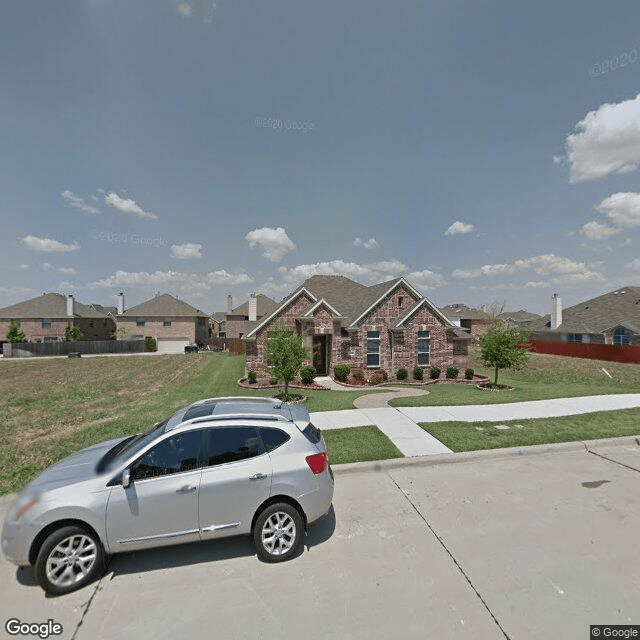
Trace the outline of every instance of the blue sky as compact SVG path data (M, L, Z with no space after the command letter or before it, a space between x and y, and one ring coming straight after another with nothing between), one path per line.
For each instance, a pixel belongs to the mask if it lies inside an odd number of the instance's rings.
M296 0L78 0L61 3L25 0L0 5L0 213L2 217L0 307L50 291L74 294L79 301L114 305L120 290L131 307L160 291L171 293L206 311L224 310L229 292L239 304L252 291L280 299L313 273L338 273L367 284L403 275L438 305L506 303L506 308L548 313L552 293L559 292L566 306L621 286L637 284L640 272L640 6L634 1L503 2L328 0L321 3Z

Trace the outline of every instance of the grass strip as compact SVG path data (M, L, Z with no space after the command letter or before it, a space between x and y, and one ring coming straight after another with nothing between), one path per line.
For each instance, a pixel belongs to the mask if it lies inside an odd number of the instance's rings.
M329 453L330 464L335 464L381 460L405 457L386 436L375 426L362 426L347 428L326 430L322 431Z

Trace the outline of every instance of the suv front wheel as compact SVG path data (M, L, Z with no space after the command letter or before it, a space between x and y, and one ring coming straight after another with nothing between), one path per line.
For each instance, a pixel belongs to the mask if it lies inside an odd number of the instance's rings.
M302 544L304 533L304 527L302 517L296 508L287 503L277 503L267 507L261 512L256 521L253 533L254 542L258 557L263 561L273 563L289 560L298 550Z
M35 571L39 585L50 595L62 595L83 587L93 581L100 573L104 566L104 552L100 540L93 534L79 526L67 526L56 530L47 537L39 551L35 565Z

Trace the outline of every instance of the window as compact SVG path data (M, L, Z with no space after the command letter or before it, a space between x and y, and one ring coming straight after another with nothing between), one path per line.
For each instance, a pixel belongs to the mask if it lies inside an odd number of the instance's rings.
M178 434L163 441L141 457L132 467L131 476L134 480L138 480L174 474L198 468L203 439L203 430L197 430Z
M163 326L166 327L171 327L172 323L172 318L170 317L165 317L163 322Z
M255 428L251 427L222 427L209 430L210 436L210 443L206 463L211 466L248 459L265 453L264 445Z
M137 326L145 326L145 318L137 318L136 323Z
M380 366L380 331L367 331L367 351L366 362L367 366Z
M428 365L430 361L430 331L420 330L418 332L418 342L417 346L418 356L418 365Z
M626 328L622 327L618 327L614 332L613 337L613 344L619 346L625 346L630 344L630 332Z
M285 432L280 429L274 428L260 428L260 434L267 452L271 452L272 451L286 442L290 439L290 436Z
M398 307L401 308L403 307L403 296L399 296L398 299Z
M567 335L567 341L571 343L582 343L583 341L583 334L577 334L571 333Z
M52 322L51 318L43 318L41 324L43 329L44 328L51 328L52 324Z

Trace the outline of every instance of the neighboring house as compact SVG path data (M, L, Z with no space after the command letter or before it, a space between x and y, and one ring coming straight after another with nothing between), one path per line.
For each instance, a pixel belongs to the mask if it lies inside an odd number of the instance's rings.
M471 308L462 303L457 303L442 308L441 311L453 324L463 329L475 338L483 336L487 332L492 321L491 316L482 309Z
M72 295L67 296L57 293L45 293L40 296L0 309L0 341L4 341L9 327L12 321L17 321L29 342L62 341L67 327L78 327L83 334L85 340L108 340L112 338L115 328L113 317L100 305L85 305L76 301Z
M357 283L343 276L312 276L280 303L274 311L250 329L244 338L246 342L247 368L264 376L267 369L266 345L270 331L280 323L303 338L303 342L312 355L312 363L320 375L331 374L335 364L348 364L352 370L383 369L392 378L400 367L407 368L411 374L414 367L438 367L444 372L450 365L464 370L467 360L467 346L471 337L448 320L435 305L422 295L403 278L368 286Z
M216 312L210 315L209 322L212 334L214 334L218 337L225 337L225 330L226 312Z
M252 329L266 316L270 314L278 307L278 303L265 295L259 294L252 294L249 299L238 307L233 308L233 300L231 294L227 298L227 312L225 316L223 335L219 337L232 338L242 338Z
M624 287L562 310L561 298L555 293L552 299L552 313L531 324L530 328L537 332L532 336L532 340L601 344L626 345L640 345L640 287Z
M498 317L504 321L505 325L509 328L516 328L529 329L534 322L538 322L542 319L541 315L529 312L525 310L502 312Z
M158 294L153 298L129 309L124 308L124 294L120 293L118 297L118 304L116 317L118 334L119 339L144 339L148 337L153 337L157 343L158 352L174 353L183 352L186 345L203 343L209 338L209 314L203 312L169 294Z

